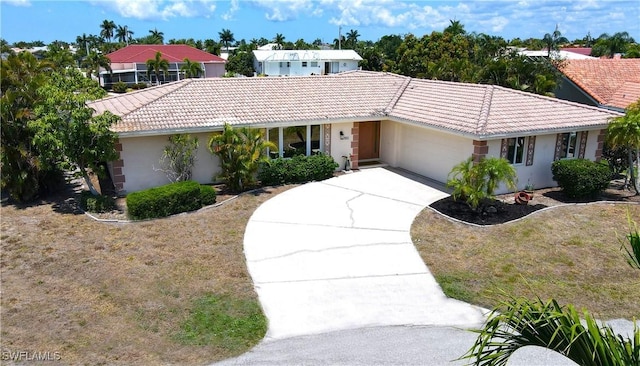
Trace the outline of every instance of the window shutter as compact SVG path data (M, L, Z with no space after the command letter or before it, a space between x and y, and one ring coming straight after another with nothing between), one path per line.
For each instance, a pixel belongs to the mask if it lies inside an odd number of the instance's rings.
M502 139L501 144L501 148L500 157L504 159L508 159L508 139Z
M582 158L583 159L585 155L586 145L587 145L588 131L585 131L580 134L580 141L578 158Z
M533 165L533 161L535 146L536 136L530 136L528 142L527 152L526 161L526 166L530 166Z
M562 134L557 134L556 144L555 148L554 161L559 160L561 156L562 150Z

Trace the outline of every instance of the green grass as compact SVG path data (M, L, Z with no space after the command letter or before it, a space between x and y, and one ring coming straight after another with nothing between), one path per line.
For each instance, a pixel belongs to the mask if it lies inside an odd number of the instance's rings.
M232 352L240 351L258 343L265 335L267 327L267 322L257 301L253 299L241 299L227 295L207 294L194 301L189 316L183 323L180 331L177 335L177 339L187 345L216 345Z

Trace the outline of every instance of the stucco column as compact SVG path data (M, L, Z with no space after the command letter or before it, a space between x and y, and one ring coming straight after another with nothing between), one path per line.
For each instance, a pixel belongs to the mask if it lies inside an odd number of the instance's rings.
M479 163L481 159L485 157L488 153L489 148L486 141L473 140L473 144L474 148L473 153L472 155L474 164L475 164Z

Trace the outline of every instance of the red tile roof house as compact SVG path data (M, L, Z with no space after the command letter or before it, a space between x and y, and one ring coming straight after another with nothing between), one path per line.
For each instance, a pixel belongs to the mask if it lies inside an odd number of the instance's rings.
M122 194L168 183L164 174L155 169L171 134L188 133L198 137L200 142L193 178L202 183L212 182L219 169L217 158L211 155L206 147L209 135L222 129L225 123L263 129L268 139L277 144L279 150L270 152L271 156L288 156L293 148L308 153L319 151L329 154L344 167L344 155L352 154L352 167L356 169L365 162L378 161L414 172L444 183L453 166L473 155L477 159L484 157L505 157L517 170L520 189L530 182L538 188L555 186L550 167L555 159L582 157L597 161L601 155L604 132L610 119L620 113L553 98L531 94L496 86L425 80L379 72L353 71L330 76L189 79L94 101L90 105L98 114L108 110L122 118L113 128L119 135L119 159L109 164L115 186ZM289 126L299 126L300 137Z
M101 69L100 80L101 85L109 89L114 82L122 81L130 85L143 82L151 84L151 78L156 83L155 76L147 74L146 62L150 59L155 59L156 52L160 52L163 58L169 62L169 70L167 76L160 75L160 82L164 83L184 79L184 75L179 71L185 58L202 65L203 73L201 77L207 78L224 76L226 61L220 57L187 45L179 45L129 45L105 56L110 59L112 72Z
M560 70L563 74L563 80L555 93L556 97L563 99L622 112L632 103L640 99L640 59L594 59L592 60L567 60L562 63Z

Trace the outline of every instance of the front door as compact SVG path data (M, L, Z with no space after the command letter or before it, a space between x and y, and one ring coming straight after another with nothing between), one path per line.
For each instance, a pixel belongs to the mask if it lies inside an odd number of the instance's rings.
M379 159L380 130L380 124L379 120L374 122L363 122L359 123L359 133L358 160L362 161Z

